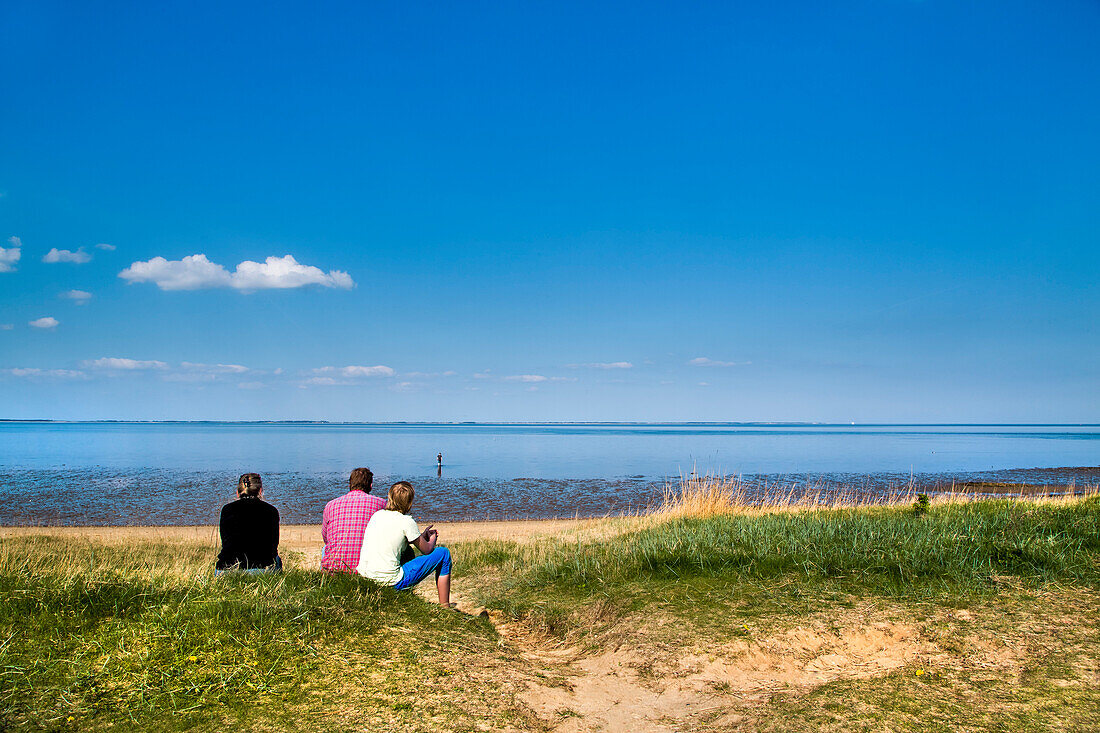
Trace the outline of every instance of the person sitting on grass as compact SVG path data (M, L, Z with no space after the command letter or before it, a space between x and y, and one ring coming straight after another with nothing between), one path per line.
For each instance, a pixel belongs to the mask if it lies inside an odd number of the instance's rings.
M241 570L249 572L273 572L282 570L282 561L278 554L280 514L276 508L263 500L262 478L257 473L247 473L239 477L236 500L222 507L219 526L222 546L215 565L215 571L217 575L229 570Z
M370 494L373 484L373 474L369 468L362 467L353 469L349 478L349 489L347 493L328 502L324 507L321 532L324 544L321 560L322 569L333 572L355 573L361 552L361 545L365 529L371 517L385 506L385 500ZM410 549L407 560L414 556Z
M399 481L390 488L385 508L375 513L365 528L357 573L378 583L391 586L398 590L410 589L434 571L440 605L450 607L450 586L451 556L447 547L437 546L438 532L429 525L421 532L414 519L408 515L414 499L414 488L409 482ZM405 562L401 561L402 554L411 544L423 554Z

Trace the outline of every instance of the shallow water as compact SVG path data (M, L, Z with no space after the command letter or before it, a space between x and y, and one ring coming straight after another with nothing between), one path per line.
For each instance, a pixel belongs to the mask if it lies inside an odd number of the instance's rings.
M742 475L750 485L815 490L843 485L872 494L910 483L926 487L975 478L1048 484L1096 483L1095 472L1072 470L1057 472L1020 469L1095 466L1100 462L1100 426L984 426L663 424L495 425L393 425L278 423L50 423L0 422L0 524L216 524L220 506L230 497L238 474L252 470L264 475L266 497L280 508L284 522L318 522L324 503L345 490L348 470L361 464L372 467L379 487L398 479L411 479L419 490L414 515L437 520L570 517L637 511L660 500L666 484L692 472ZM437 475L436 454L445 455Z

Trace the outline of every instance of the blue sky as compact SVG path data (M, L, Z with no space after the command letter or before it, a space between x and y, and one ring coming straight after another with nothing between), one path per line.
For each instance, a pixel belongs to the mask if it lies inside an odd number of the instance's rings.
M713 420L1089 422L1100 421L1100 134L1100 6L1094 3L874 1L829 3L421 4L112 4L5 3L0 10L0 249L0 417L84 419L575 420Z

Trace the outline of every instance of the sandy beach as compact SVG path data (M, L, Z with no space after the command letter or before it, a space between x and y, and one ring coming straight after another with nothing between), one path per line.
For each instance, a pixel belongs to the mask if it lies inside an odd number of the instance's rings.
M0 527L0 539L44 535L85 539L110 544L133 542L208 542L214 554L219 546L218 526L210 525L193 526L91 526L69 527ZM478 539L497 539L523 542L533 537L582 530L602 521L598 520L539 520L456 522L434 523L443 544ZM322 548L321 525L283 525L280 529L280 551L285 554L294 552L301 553L304 564L319 564Z

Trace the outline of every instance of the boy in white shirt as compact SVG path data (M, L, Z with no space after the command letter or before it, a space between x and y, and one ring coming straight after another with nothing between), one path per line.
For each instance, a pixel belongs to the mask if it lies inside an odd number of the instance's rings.
M414 498L414 488L409 482L399 481L390 488L385 508L374 513L364 531L357 571L361 575L382 584L401 590L413 587L431 573L435 572L439 603L445 607L451 607L449 599L451 563L450 551L445 547L436 547L438 532L430 525L421 533L415 521L408 515ZM423 554L403 564L400 563L401 554L411 544Z

